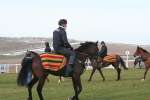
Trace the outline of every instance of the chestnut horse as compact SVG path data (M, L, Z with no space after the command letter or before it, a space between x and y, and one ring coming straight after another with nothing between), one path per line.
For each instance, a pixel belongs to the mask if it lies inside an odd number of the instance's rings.
M108 67L110 65L112 65L115 69L117 72L117 80L121 80L120 79L121 68L119 67L120 63L122 67L126 70L128 69L125 64L125 63L122 58L118 55L113 55L115 56L115 60L113 62L103 61L101 57L98 57L98 59L90 59L92 67L93 67L92 72L88 81L91 81L92 79L92 77L96 70L98 70L103 79L104 82L105 78L102 72L101 68ZM100 59L102 60L99 60Z
M150 67L150 53L146 50L138 46L134 54L134 57L140 56L141 57L143 61L145 66L145 71L143 80L144 79L145 81L146 75Z
M38 95L40 99L40 100L44 100L44 98L42 94L42 89L44 85L46 77L49 75L47 74L52 74L56 76L61 76L65 77L66 66L61 69L57 71L47 70L48 69L43 69L42 65L42 61L41 60L40 55L32 51L28 51L25 56L23 60L22 61L22 67L19 74L17 81L18 85L22 86L26 86L28 89L29 97L28 95L28 100L32 100L32 88L34 85L34 84L38 82L37 91ZM76 58L74 66L74 69L71 75L67 77L71 77L72 79L75 95L69 98L69 100L79 100L79 99L78 95L80 94L82 90L82 86L80 78L80 76L84 71L85 67L85 63L84 63L88 57L92 57L96 55L98 51L97 42L84 42L86 43L82 43L79 48L75 49L76 54ZM32 77L33 74L33 79Z

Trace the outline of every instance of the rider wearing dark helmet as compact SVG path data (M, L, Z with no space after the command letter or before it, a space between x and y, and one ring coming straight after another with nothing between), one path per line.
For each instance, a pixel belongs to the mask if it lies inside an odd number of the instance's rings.
M66 33L67 24L67 20L65 19L60 19L58 23L59 27L53 32L53 47L56 53L61 54L67 57L69 57L69 63L67 67L66 74L65 74L66 76L70 75L71 71L72 73L74 63L75 61L75 51L74 53L73 49L68 41Z
M101 41L101 49L98 53L98 57L99 55L101 58L105 58L103 57L107 56L107 47L104 41Z

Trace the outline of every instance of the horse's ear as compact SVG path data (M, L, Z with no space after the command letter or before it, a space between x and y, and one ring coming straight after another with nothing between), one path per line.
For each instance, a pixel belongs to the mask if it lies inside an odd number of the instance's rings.
M80 43L80 45L83 45L83 43Z
M138 49L141 47L137 46L137 50Z
M98 44L98 41L96 41L96 44Z

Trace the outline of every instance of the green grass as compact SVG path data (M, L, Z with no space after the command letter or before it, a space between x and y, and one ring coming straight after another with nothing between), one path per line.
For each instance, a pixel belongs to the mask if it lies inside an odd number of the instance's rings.
M122 70L122 80L120 81L115 81L116 79L116 74L115 70L107 70L105 69L103 70L106 80L104 83L98 72L96 72L91 83L87 81L89 77L90 73L90 71L86 71L82 76L83 91L82 92L80 95L80 100L150 100L150 73L148 73L146 81L141 81L141 79L143 76L144 70L142 69L130 69L127 71ZM1 74L0 77L0 100L26 100L28 94L27 93L27 89L23 87L18 87L16 84L16 74ZM43 92L45 99L46 100L67 100L68 97L73 95L74 93L72 85L71 79L67 78L63 83L59 84L57 83L58 79L59 78L51 75L49 77L50 81L49 84L47 81L44 87ZM39 100L37 94L35 86L33 89L33 100Z

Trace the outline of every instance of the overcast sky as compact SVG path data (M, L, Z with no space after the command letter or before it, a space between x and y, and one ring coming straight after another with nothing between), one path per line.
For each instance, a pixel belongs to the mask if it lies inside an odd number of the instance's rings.
M68 38L79 40L89 40L94 41L98 40L101 41L103 40L107 42L116 42L136 44L150 44L150 0L0 0L0 36L21 37L27 36L30 37L52 37L53 30L57 28L57 23L60 18L66 18L68 21L68 26L67 30Z

